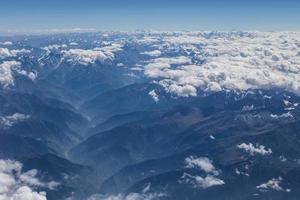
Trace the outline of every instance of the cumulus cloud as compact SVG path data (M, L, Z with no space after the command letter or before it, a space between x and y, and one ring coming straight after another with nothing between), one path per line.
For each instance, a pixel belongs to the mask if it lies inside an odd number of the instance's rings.
M93 64L97 61L102 63L108 60L113 60L115 56L115 52L121 51L122 49L122 45L118 44L112 44L112 45L104 47L91 49L71 49L63 51L64 57L67 61L73 63L77 63L81 65L86 65Z
M200 176L195 176L185 173L184 173L182 177L183 182L191 184L194 188L201 188L205 189L210 187L220 185L224 185L225 183L224 181L214 176L208 175L205 177L204 178Z
M11 127L12 126L16 123L21 122L31 117L29 116L31 115L26 115L19 113L15 113L15 114L8 116L0 116L0 127L7 128Z
M11 85L14 85L14 75L15 73L20 75L27 76L29 79L34 80L35 80L37 76L36 73L32 72L28 72L22 69L21 68L21 63L16 61L5 61L1 64L0 65L0 85L1 85L5 88Z
M17 56L21 54L27 54L31 52L30 50L24 49L20 49L10 50L6 48L0 48L0 57L1 59L9 57L13 57Z
M193 96L197 96L197 88L191 85L185 84L187 85L180 85L170 80L162 80L158 82L159 84L159 85L163 86L166 91L166 92L170 93L175 94L178 96L185 97Z
M2 58L11 57L12 55L10 51L6 48L0 48L0 58Z
M19 65L17 68L14 68L14 71L20 75L26 76L28 78L33 81L37 78L37 72L28 72L22 69L21 70Z
M155 50L151 51L147 51L142 53L142 54L147 55L154 57L157 57L161 55L163 53L159 50Z
M256 188L262 192L266 192L270 190L280 191L284 192L288 192L292 191L290 189L286 189L282 188L281 183L283 179L280 177L276 178L273 178L265 183L262 184L256 187Z
M47 54L51 53L53 51L64 49L68 47L66 44L51 44L53 45L49 45L41 48L42 50L46 51Z
M187 86L202 90L211 91L218 91L226 89L233 90L242 90L266 88L282 88L300 94L300 48L299 44L300 40L300 33L286 32L230 32L226 33L214 32L210 33L204 32L177 33L176 35L164 36L159 35L158 37L162 37L162 41L175 47L176 53L170 54L178 56L178 52L184 52L193 60L193 64L184 64L171 68L167 65L163 63L157 64L154 59L153 62L145 66L145 75L152 78L157 78L168 81L169 85L182 87ZM191 93L184 96L191 96L196 95L194 91L190 90ZM167 90L176 94L177 90Z
M159 100L159 95L154 91L156 90L152 90L147 94L157 103Z
M28 72L30 73L27 73L28 78L33 81L34 80L37 78L37 73L32 72Z
M219 173L215 168L213 165L212 161L206 157L197 157L191 156L185 159L185 163L187 168L197 168L202 170L207 173L211 173L215 175L218 175Z
M257 145L259 144L253 145L252 143L246 144L247 143L244 143L237 145L237 148L241 149L248 153L252 156L257 154L262 155L268 155L272 154L272 150L262 145Z
M183 56L179 56L177 57L173 57L167 58L169 57L156 58L149 61L148 60L148 64L145 67L145 74L150 77L154 78L161 77L165 77L166 72L171 66L172 65L179 65L184 64L191 63L191 59L187 57Z
M185 159L185 167L188 168L192 168L199 169L205 172L207 175L204 177L196 175L192 175L188 173L184 173L179 182L191 184L194 188L203 188L203 189L214 186L221 185L225 184L225 182L219 178L217 177L220 175L221 171L216 169L213 165L212 161L206 157L197 157L191 156Z
M46 192L42 191L39 191L39 188L43 188L53 189L60 184L55 182L49 183L51 186L57 185L55 187L49 188L49 184L41 181L37 178L37 174L38 174L37 170L33 169L26 172L22 171L23 166L20 162L12 160L0 160L0 199L3 200L46 200Z
M108 59L112 59L114 55L110 54L105 54L101 51L95 50L90 50L76 49L72 49L64 52L64 53L69 62L70 61L75 62L84 65L86 65L95 63L95 61L98 61L103 62Z
M14 85L14 81L12 69L20 66L20 63L15 61L6 61L1 64L0 65L0 84L5 87L9 86L10 85Z
M14 44L10 41L3 41L5 42L0 42L0 45L9 46L13 45Z

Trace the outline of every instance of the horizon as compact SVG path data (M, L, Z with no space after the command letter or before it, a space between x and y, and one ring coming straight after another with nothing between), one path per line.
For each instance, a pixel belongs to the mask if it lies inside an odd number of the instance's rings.
M220 0L209 1L199 0L201 1L191 0L174 2L169 0L145 2L134 0L120 1L122 0L102 1L91 0L87 1L80 0L64 1L55 0L42 2L35 0L29 0L25 2L18 0L11 0L13 1L2 2L0 9L0 34L8 34L23 33L30 34L40 31L58 29L89 29L113 31L129 31L149 29L174 31L183 30L189 31L198 30L212 30L219 31L240 30L244 31L248 30L267 31L300 31L300 27L297 22L300 21L300 14L298 11L300 7L300 2L295 0L280 1L280 0L271 1L267 0L246 2L239 0L230 0L225 2Z
M0 37L7 37L38 36L58 35L65 34L90 34L94 33L95 34L100 33L98 34L109 33L107 34L116 33L129 33L127 34L145 33L157 34L164 33L206 33L204 32L213 33L232 33L236 32L255 33L300 33L300 30L266 30L234 30L236 29L228 30L153 30L155 29L149 30L145 29L145 30L140 29L132 30L103 30L90 28L90 29L73 28L69 28L67 29L54 29L34 30L30 31L32 32L27 32L23 30L17 30L5 32L0 32Z

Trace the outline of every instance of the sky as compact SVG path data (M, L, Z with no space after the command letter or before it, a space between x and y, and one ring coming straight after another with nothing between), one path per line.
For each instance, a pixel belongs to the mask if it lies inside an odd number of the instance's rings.
M162 30L166 31L179 30L217 30L221 31L234 30L288 31L300 31L300 0L0 0L0 33L28 32L45 31L71 30L75 28L82 30L121 30L121 31L146 29L147 30Z

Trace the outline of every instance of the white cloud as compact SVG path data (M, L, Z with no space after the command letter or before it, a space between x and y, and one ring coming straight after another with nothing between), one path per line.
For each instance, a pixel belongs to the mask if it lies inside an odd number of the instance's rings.
M170 72L171 65L178 65L182 64L189 63L191 62L190 58L189 58L182 56L178 56L180 57L168 58L158 58L150 60L148 64L145 66L144 71L145 75L149 77L154 78L165 77L175 75L175 73L171 74L169 73L174 72L171 70Z
M24 49L20 49L10 50L6 48L0 48L0 57L1 59L9 57L14 57L21 54L27 54L31 52L30 50Z
M37 74L33 72L29 72L27 75L29 79L33 81L34 80L37 78Z
M253 155L257 154L264 155L268 155L272 154L272 150L271 149L267 149L265 146L256 144L256 145L251 144L253 143L245 144L247 143L244 143L237 145L237 148L241 149L253 156Z
M93 50L75 49L72 49L64 52L65 56L68 60L69 61L77 63L84 65L92 64L96 62L94 61L98 61L103 62L108 59L113 59L113 55L111 54L105 54L101 51Z
M162 52L158 50L155 50L151 51L147 51L140 54L148 55L153 57L157 57L161 55L162 53Z
M9 46L13 45L14 44L10 41L6 41L4 42L0 42L0 45Z
M278 179L274 178L256 187L256 188L262 192L266 192L270 190L280 191L285 192L289 192L292 190L288 189L283 189L280 185L283 179L280 176Z
M76 42L72 42L68 45L73 46L77 46L79 44Z
M213 165L212 161L206 157L197 157L191 156L185 159L185 163L187 168L197 168L202 170L207 173L211 173L215 175L218 175L219 173L215 168Z
M157 93L156 94L155 90L151 90L148 94L151 98L152 97L153 100L157 103L159 101L159 97Z
M118 62L117 67L123 67L126 66L122 63L119 63Z
M171 67L171 65L178 65L191 63L191 59L187 57L183 56L179 56L177 57L173 57L167 58L169 57L156 58L149 61L148 60L148 64L145 67L145 74L150 77L155 78L160 77L160 76L164 77L167 72L164 71Z
M159 81L159 84L164 87L165 90L170 93L175 94L182 97L195 96L197 96L197 91L196 87L195 87L191 85L179 85L175 83L174 83L170 80L163 80Z
M11 85L14 85L14 73L16 73L27 77L32 80L35 80L37 76L37 74L33 72L28 72L22 69L21 68L21 63L16 61L5 61L1 64L0 65L0 85L1 85L5 88Z
M195 188L203 188L203 189L214 186L218 185L222 185L226 183L222 180L217 177L220 175L221 171L216 169L213 165L211 160L206 157L197 157L191 156L185 159L186 168L194 168L199 169L205 172L207 175L204 177L196 175L192 175L187 173L184 173L179 182L182 183L186 183L190 184Z
M49 45L41 48L42 50L46 51L47 54L51 53L53 51L64 49L68 47L66 44L51 44L53 45Z
M19 65L18 67L12 69L15 71L15 72L19 74L27 77L28 78L33 81L37 78L37 72L28 72L22 69L21 70Z
M10 51L6 48L0 48L0 58L2 58L11 57L12 55Z
M178 45L187 44L199 44L205 41L204 38L196 36L197 35L192 35L182 34L179 36L170 36L163 38L164 41L169 43Z
M8 195L3 195L2 197L0 196L4 200L47 200L45 192L37 192L33 191L30 187L26 186L22 186L18 188L12 193L14 194Z
M20 63L15 61L6 61L1 64L0 65L0 84L5 87L8 87L10 85L14 85L14 81L12 69L20 66Z
M15 113L15 114L8 116L0 116L0 129L1 127L6 128L8 128L12 126L16 123L21 122L31 117L29 115L25 115L20 113Z
M225 183L224 181L214 176L208 175L205 177L204 178L200 176L195 176L185 173L184 173L182 177L183 182L191 184L194 188L201 188L205 189L210 187L220 185L224 185Z
M183 64L180 66L170 68L166 63L158 63L154 61L145 67L145 75L151 78L159 78L162 80L166 80L172 85L177 85L183 87L187 85L201 90L212 91L217 91L226 89L235 90L240 90L274 88L282 88L300 94L300 33L288 32L223 32L225 33L215 32L210 33L204 32L191 33L177 33L176 35L166 36L160 35L156 37L162 37L164 42L175 47L176 53L180 49L189 54L189 57L194 59L193 64ZM194 90L186 96L195 95ZM168 91L176 94L177 90L170 90ZM178 56L178 53L173 55Z
M44 183L37 178L38 171L34 169L26 172L22 172L22 167L23 169L22 163L12 160L0 160L0 199L3 200L46 200L46 192L42 191L38 191L39 188L46 188L53 189L55 187L49 188L48 183ZM50 184L53 186L53 183ZM58 186L58 183L55 184Z
M135 43L140 44L144 44L148 45L158 42L159 40L158 38L153 36L154 37L148 36L144 36L144 37L140 39L137 39L136 38Z
M73 49L62 51L64 55L64 57L68 62L81 64L82 65L86 65L93 64L97 61L98 61L102 63L108 60L113 60L115 56L115 54L114 53L122 50L122 45L118 44L112 44L112 45L104 47L91 49L86 50L84 49Z

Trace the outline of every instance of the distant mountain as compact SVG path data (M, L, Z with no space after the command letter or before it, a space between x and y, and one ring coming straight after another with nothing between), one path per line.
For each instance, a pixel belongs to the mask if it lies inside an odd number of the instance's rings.
M160 110L165 111L171 108L182 100L173 98L168 94L160 87L154 84L140 84L134 84L130 85L117 89L109 91L99 95L83 104L81 109L85 112L92 117L94 124L101 123L110 117L116 115L120 115L133 112L146 111L158 111ZM148 93L154 90L158 90L157 91L160 95L160 99L157 103Z
M0 149L0 158L3 159L11 159L29 156L37 155L54 152L54 150L47 147L41 142L32 138L28 137L12 135L10 134L6 134L1 131L0 132L0 139L1 137L0 144L1 144Z
M194 200L282 199L295 200L300 196L300 124L299 33L291 32L168 32L139 31L135 32L107 32L56 34L50 35L0 37L0 176L11 177L12 182L0 181L0 188L7 188L0 197L13 199L14 194L22 187L30 194L50 200L145 200Z
M246 95L242 95L231 93L219 93L201 97L185 104L170 110L154 119L148 118L149 121L142 121L132 122L95 135L73 149L71 153L72 157L79 162L86 163L99 167L101 176L112 174L102 185L102 191L107 192L129 191L133 192L138 187L141 191L148 182L156 189L166 188L162 192L173 195L169 199L175 198L177 192L184 193L187 186L182 186L178 182L186 171L184 160L190 156L209 157L219 164L221 169L226 169L230 176L224 173L224 177L245 176L249 170L242 175L237 175L234 166L240 166L244 162L244 167L262 159L259 155L252 158L243 153L243 150L239 150L238 146L244 143L246 151L258 151L267 147L273 150L269 161L278 163L277 174L285 174L284 168L288 165L297 167L297 159L299 155L297 135L283 134L299 132L299 109L296 108L287 115L286 106L283 100L287 94L281 93L267 93L273 97L269 99L261 98L267 94L253 91ZM189 188L196 197L210 195L205 193L193 193L193 187ZM244 196L240 192L236 198L252 198L252 196ZM280 159L286 159L291 161L285 163L284 167L280 167L282 162ZM259 172L250 175L256 180L260 177ZM267 168L269 164L264 163L260 168ZM252 182L253 192L254 194L256 182ZM226 187L237 187L226 183ZM75 155L86 155L81 158ZM264 145L255 147L256 144ZM171 187L176 184L176 189ZM217 197L209 196L213 199Z
M107 131L113 128L130 123L135 123L139 122L140 123L144 123L151 120L156 117L159 117L161 113L157 112L145 111L135 111L137 112L132 112L124 114L117 115L113 116L102 123L101 123L90 129L87 135L87 136L91 136L101 132Z
M88 167L72 163L65 159L59 157L53 154L46 154L22 159L21 160L24 166L23 170L37 169L44 177L43 181L54 181L60 184L56 190L47 190L47 198L51 200L66 198L81 199L92 194L97 190L97 183L96 185L97 178L93 175L94 173L92 169Z

